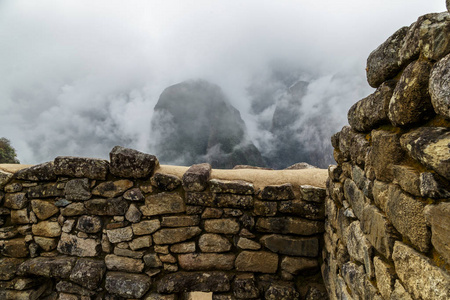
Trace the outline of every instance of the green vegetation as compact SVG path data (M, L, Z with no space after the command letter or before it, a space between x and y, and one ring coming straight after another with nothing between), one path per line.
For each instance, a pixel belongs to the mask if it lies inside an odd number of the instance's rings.
M11 164L18 164L20 163L18 159L16 157L17 155L15 149L10 145L10 141L6 138L2 137L1 139L0 137L0 163Z

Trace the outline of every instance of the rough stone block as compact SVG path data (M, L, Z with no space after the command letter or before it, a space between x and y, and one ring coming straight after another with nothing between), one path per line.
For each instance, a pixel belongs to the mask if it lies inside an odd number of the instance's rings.
M431 102L436 113L443 116L448 119L450 119L450 76L447 71L450 66L450 55L448 55L442 59L433 66L431 73L429 85L429 90L431 97Z
M125 215L128 209L128 203L121 197L116 198L106 199L94 199L86 201L84 204L88 213L92 215L122 216Z
M76 227L77 229L86 233L96 233L102 230L102 221L100 217L96 216L82 215L84 216L79 217L77 223Z
M295 197L292 184L288 183L281 185L270 185L263 188L263 190L258 193L258 198L265 200L287 200L294 199Z
M231 234L237 234L239 231L240 227L238 222L237 222L233 219L208 219L210 220L205 220L204 227L205 231L212 233Z
M360 227L360 221L354 221L349 226L344 237L346 239L348 252L353 259L360 262L364 264L365 270L369 277L373 277L374 273L372 260L372 256L373 250L371 245L362 231Z
M96 239L86 238L82 238L72 235L66 233L62 233L57 249L60 253L70 255L84 257L95 257L100 253L101 247L100 241Z
M206 163L202 163L204 164L199 164L191 166L184 174L182 178L182 183L183 187L186 191L195 192L199 192L203 191L207 188L209 179L211 174L211 165Z
M128 227L119 228L115 229L107 230L106 231L108 238L111 243L118 243L122 242L131 241L133 237L133 231L131 226L126 226Z
M450 189L447 189L446 186L445 179L434 173L428 172L424 172L420 174L420 193L422 197L437 198L450 198Z
M118 256L111 254L107 255L106 254L105 261L106 267L108 270L117 271L121 271L133 273L139 273L143 271L144 267L144 262L140 259L136 259L128 257Z
M353 211L358 219L362 219L362 212L365 206L369 201L366 198L363 192L359 189L358 188L355 182L349 179L346 179L344 183L344 193L345 197L349 202Z
M272 273L276 273L278 266L278 255L274 253L265 251L242 251L237 257L235 263L235 267L237 271L242 272L249 272Z
M14 258L9 258L4 257L0 258L0 280L4 281L13 279L15 276L17 271L20 264L24 262L24 259Z
M51 202L42 200L31 200L31 206L33 211L40 220L45 220L49 218L59 212L59 208Z
M311 271L319 268L319 263L317 259L306 258L302 257L295 257L285 256L281 261L281 269L291 274L297 275L298 274L307 271Z
M24 275L28 275L29 274L38 276L51 277L55 277L59 278L68 279L75 264L77 259L76 257L38 257L27 260L19 266L18 272Z
M431 241L436 250L443 256L446 262L450 264L450 202L444 202L437 205L430 205L426 207L425 211L425 215L429 224L431 225L431 229L432 235Z
M78 201L83 200L87 200L91 198L91 195L89 181L86 177L82 179L76 179L70 180L66 183L64 191L67 199L70 200Z
M122 147L120 146L115 146L110 153L110 172L114 175L118 177L129 178L143 178L151 176L155 168L158 167L159 163L157 159L154 155L146 154L136 150Z
M318 238L301 237L295 237L278 235L272 234L274 235L267 235L262 237L260 241L265 247L274 252L287 255L300 256L312 257L316 257L319 253L319 243Z
M240 274L235 277L235 278L233 282L233 294L236 298L241 299L253 299L258 297L260 293L254 276L253 274Z
M151 282L151 278L145 275L141 274L134 274L118 272L107 272L106 274L105 287L108 292L125 298L140 298L144 296L146 292L150 289Z
M223 236L217 234L207 233L202 235L201 235L198 242L199 247L202 252L226 252L230 250L231 248L231 244L228 240L228 239Z
M177 176L173 175L159 173L155 173L151 178L150 181L152 185L163 191L172 191L178 188L182 184L181 180Z
M213 196L211 193L205 192L186 192L186 204L201 206L213 206Z
M106 266L103 260L85 258L81 258L77 260L77 261L70 275L70 280L82 286L92 290L98 288L102 280L106 270Z
M64 196L64 189L63 191L64 186L61 187L60 183L47 183L49 184L44 184L30 187L28 190L27 194L28 198L43 198L56 197L60 197Z
M369 160L368 165L373 168L376 178L381 181L390 182L393 178L393 174L392 165L398 164L400 162L404 159L404 152L400 144L400 136L397 134L392 132L381 130L372 130L372 149L369 153Z
M273 217L271 218L258 218L256 225L256 229L261 232L266 232L286 234L309 235L320 233L324 232L324 223L322 222L289 217Z
M78 157L60 156L54 159L54 171L56 175L72 177L85 177L90 179L105 180L109 169L109 165L108 161L100 159L86 158Z
M156 215L178 213L186 211L186 207L183 199L180 195L172 193L164 193L166 192L147 196L145 200L145 205L140 207L140 209L144 216L151 216Z
M57 179L56 175L54 171L54 165L53 160L52 162L48 162L36 165L28 168L22 169L18 171L14 174L14 177L21 180L34 181L53 181Z
M201 229L198 227L184 227L180 228L175 228L161 229L153 234L153 240L155 244L173 244L185 241L194 237L201 233Z
M146 235L154 233L157 230L161 227L160 221L157 219L153 219L155 220L144 220L138 223L131 224L133 232L136 235Z
M61 226L57 223L59 222L49 221L42 221L40 222L32 225L32 231L34 235L48 237L57 237L61 235Z
M254 185L248 182L239 180L235 181L225 180L211 179L209 182L211 192L216 193L229 193L234 194L251 195L255 193Z
M394 289L395 275L395 271L394 267L386 263L379 257L375 255L374 260L374 266L376 278L377 286L380 292L384 299L390 299L392 293Z
M158 293L174 293L194 291L215 292L226 292L231 289L230 280L230 276L223 272L217 271L213 272L179 272L166 275L157 282L156 287Z
M29 201L25 193L7 193L4 198L4 201L3 206L8 208L15 209L22 209L26 207L28 205Z
M253 196L251 195L228 194L215 194L214 199L214 204L219 207L228 207L237 208L248 209L253 207L254 203Z
M191 253L187 254L182 254L178 255L178 260L180 267L184 269L189 271L208 270L229 270L233 269L236 256L233 254L227 254L205 253Z
M123 194L123 198L127 200L134 201L142 201L145 199L140 189L138 188L135 188L128 190Z
M181 243L173 245L170 247L170 251L173 253L192 253L196 251L196 246L195 242L188 242L184 243Z

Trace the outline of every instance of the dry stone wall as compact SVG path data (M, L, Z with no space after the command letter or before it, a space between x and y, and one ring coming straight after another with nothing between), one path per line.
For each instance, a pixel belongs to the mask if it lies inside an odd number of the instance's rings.
M23 169L15 173L0 172L0 299L185 299L186 293L193 291L213 292L212 299L325 299L326 295L320 272L322 239L324 228L324 202L326 193L324 188L288 183L256 187L252 182L211 179L211 167L207 164L193 165L181 176L161 173L155 156L116 146L110 153L110 161L73 157L57 157L54 161Z
M327 185L326 213L322 273L331 299L450 299L450 76L450 14L446 12L424 15L409 27L401 28L370 54L367 63L367 76L369 84L376 89L374 93L353 105L348 113L349 124L332 137L335 159L338 164L330 167Z

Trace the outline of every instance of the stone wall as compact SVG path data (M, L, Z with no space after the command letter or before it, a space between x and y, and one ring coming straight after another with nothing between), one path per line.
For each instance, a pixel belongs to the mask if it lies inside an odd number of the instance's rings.
M242 175L275 173L273 184L270 176L263 176L263 183L213 178L214 170L206 163L173 172L159 165L155 156L116 146L110 154L110 160L69 157L57 157L54 161L19 170L15 174L0 171L0 299L184 299L190 291L212 292L212 299L324 299L326 294L320 272L322 239L324 228L324 209L326 170L297 170L287 171L241 170ZM294 178L304 174L311 178L319 171L324 186L315 187L294 182L279 182L287 172Z
M424 15L410 26L401 28L370 54L367 63L367 76L369 84L376 89L374 93L353 105L348 113L349 124L331 138L335 150L334 155L338 165L329 167L329 178L327 184L326 215L322 273L331 299L450 299L450 71L450 14L446 13Z

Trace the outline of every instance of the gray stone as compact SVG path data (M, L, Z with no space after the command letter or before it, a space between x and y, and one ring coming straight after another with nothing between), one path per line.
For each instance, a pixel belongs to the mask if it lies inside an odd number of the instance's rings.
M96 216L82 215L84 216L79 217L77 223L76 228L81 231L88 233L96 233L102 230L102 221L100 217Z
M89 179L85 178L81 178L83 179L76 179L70 180L66 183L64 192L67 199L70 200L78 201L87 200L91 198L91 194L90 190Z
M290 217L274 217L270 218L258 218L256 225L256 229L261 232L265 232L287 234L307 235L311 235L321 233L324 231L324 223L322 222Z
M305 201L321 203L323 203L326 196L326 190L323 188L313 186L309 185L301 185L300 187L300 191L301 199Z
M375 271L377 286L380 292L384 299L390 299L392 293L394 288L395 276L395 272L394 267L386 263L379 257L375 255L373 262Z
M157 159L154 155L146 154L136 150L122 147L120 146L115 146L110 153L110 172L114 175L118 177L131 178L143 178L151 176L156 168L160 165Z
M264 246L273 252L288 255L297 256L316 257L319 253L319 242L318 238L314 237L295 237L278 235L272 234L274 235L267 235L262 237L260 241Z
M26 207L28 205L29 201L25 193L7 193L4 200L4 207L10 208L13 209L22 209Z
M280 283L274 283L269 286L269 288L265 291L264 298L264 299L271 300L284 300L297 299L299 298L299 294L296 290L294 285L292 284Z
M261 247L262 246L258 243L254 241L244 237L239 237L239 239L237 243L237 247L247 250L259 250Z
M43 198L56 197L60 197L64 196L64 189L63 191L64 186L59 183L47 183L49 184L45 184L34 186L29 188L27 194L28 198Z
M278 266L278 255L274 253L265 251L241 251L237 257L235 263L235 267L237 271L242 272L249 272L272 273L276 273Z
M217 271L215 272L179 272L163 276L156 284L157 293L175 293L193 291L218 292L226 292L230 290L230 277L226 273Z
M28 168L22 169L18 171L14 174L15 178L22 180L35 181L51 181L56 180L56 175L54 171L54 163L52 162L47 162L45 163L39 164Z
M203 191L207 188L209 179L211 174L211 165L206 163L202 163L204 164L199 164L191 166L184 174L182 179L182 183L183 187L186 191L195 192L199 192Z
M72 203L72 202L65 199L61 199L57 200L54 204L58 207L63 207L63 208L67 206Z
M205 220L204 227L205 231L212 233L231 234L237 234L239 231L240 227L238 222L237 222L233 219L208 219L210 220Z
M186 203L191 205L206 206L213 206L213 199L214 201L212 194L208 192L187 192L186 195Z
M297 275L298 274L305 271L311 271L319 268L319 263L317 259L306 258L302 257L295 257L285 256L281 261L281 269L291 274Z
M28 259L18 267L18 272L25 275L29 274L38 276L51 277L56 277L66 279L68 279L74 266L77 259L76 257L35 257L37 258Z
M354 104L348 112L348 121L352 128L361 132L368 132L382 124L389 122L387 114L389 106L389 103L393 94L396 83L394 80L389 80L381 84L374 93Z
M66 233L62 233L61 238L58 244L57 250L63 254L71 255L83 257L94 257L99 255L101 248L100 240L88 238L80 238L75 235L71 235Z
M145 220L138 223L131 224L133 232L136 235L146 235L151 234L157 230L161 227L160 221L157 219L153 219L155 220Z
M397 241L394 247L394 251L392 257L395 265L395 269L399 278L414 298L425 299L450 299L450 275L443 270L433 265L433 263L426 257L420 254L411 248Z
M219 207L232 207L237 208L248 209L253 207L254 200L252 195L248 195L228 194L215 194L214 200L214 204Z
M95 295L95 291L91 291L73 283L66 281L59 281L56 285L56 291L61 292L75 294L82 296L90 297Z
M235 277L235 278L233 282L233 294L236 298L241 299L250 299L257 298L259 295L259 290L257 286L256 281L253 274L240 274Z
M134 201L143 201L144 199L144 197L140 189L138 188L134 188L129 190L128 190L123 194L123 198L127 200Z
M445 180L438 175L434 173L428 172L424 172L420 174L420 193L422 197L437 198L450 198L450 191L445 187L446 185Z
M181 228L175 228L161 229L155 233L154 232L153 239L155 244L173 244L185 241L194 237L201 233L201 229L198 227L183 227Z
M178 255L178 262L181 268L189 271L206 270L229 270L233 269L234 265L235 258L236 258L234 254L227 254L205 253L189 253L187 254L182 254Z
M347 242L347 246L348 252L353 259L364 264L365 270L369 277L373 277L374 273L372 259L373 249L371 245L362 231L360 227L360 221L356 221L351 223L346 232L345 238Z
M325 217L325 212L324 205L318 203L310 202L299 200L290 200L284 201L279 203L279 212L286 214L293 214L307 219L316 220L323 220Z
M57 223L59 222L47 221L42 221L40 222L32 225L32 231L34 235L48 237L57 237L61 235L61 226Z
M424 208L424 204L420 201L408 195L395 185L390 185L388 200L386 204L386 213L387 217L393 225L401 234L409 239L413 245L423 252L427 252L430 245L431 232L427 226L423 212Z
M287 200L294 199L295 196L294 193L292 184L288 183L280 185L273 185L265 186L262 191L261 190L258 194L258 198L266 200Z
M400 142L402 146L412 157L433 170L448 180L450 180L450 153L449 149L450 137L450 129L445 127L423 127L409 132L401 137Z
M199 224L200 220L199 216L193 215L195 216L166 216L162 217L161 227L179 227L196 226Z
M152 185L163 191L172 191L176 189L181 185L181 181L177 176L173 175L159 173L155 173L150 180Z
M181 243L170 246L170 251L173 253L190 253L195 252L196 248L196 246L195 242L188 242L184 243Z
M103 260L85 258L81 258L77 260L77 261L70 275L70 280L80 285L89 289L93 290L99 287L100 285L106 270L106 266Z
M87 210L84 203L78 202L74 203L72 203L68 205L60 210L62 216L68 217L82 215L87 213Z
M145 264L145 266L152 268L157 268L162 267L162 263L159 257L156 253L149 253L145 255L144 254L143 260Z
M450 120L450 75L448 69L450 66L450 55L448 55L442 59L434 65L430 75L429 90L431 97L431 102L436 113Z
M430 205L426 207L425 211L425 215L429 224L431 225L431 230L432 234L431 241L434 247L443 257L447 263L450 263L450 202L443 202L437 205Z
M118 243L127 241L131 241L133 237L133 231L131 226L126 226L128 227L119 228L115 229L107 230L106 231L108 238L111 243Z
M434 113L428 89L429 78L432 65L429 61L419 60L412 63L404 70L400 79L395 88L394 93L390 101L388 115L389 119L394 126L402 127L421 122L432 117Z
M71 177L86 177L92 179L105 180L108 172L109 166L108 161L100 159L86 158L78 157L60 156L54 159L54 170L56 175L59 175Z
M228 240L228 239L223 236L216 234L208 234L208 233L200 236L198 243L199 247L202 252L226 252L230 250L231 248L231 244Z
M125 218L129 221L133 223L136 223L140 221L141 220L142 214L138 208L133 204L131 204L128 209L125 215Z
M31 200L31 206L33 211L40 220L45 220L49 218L59 212L59 208L52 203L48 201L40 200Z
M140 207L140 209L144 216L149 216L165 214L180 213L186 211L186 207L183 199L179 194L169 193L161 193L147 196L145 200L145 205Z
M250 195L254 194L255 190L253 184L248 182L239 180L235 181L212 179L209 182L211 192L216 193L226 193L237 194Z
M125 179L121 179L123 180L109 181L101 183L95 187L92 191L92 194L95 195L109 198L113 198L121 195L127 190L133 187L133 182L129 180Z
M144 296L146 292L150 289L151 282L151 278L145 275L141 274L134 274L118 272L107 272L106 274L105 287L108 292L128 299L131 298L140 298Z
M118 256L111 254L107 255L106 254L105 261L106 267L108 270L117 271L121 271L135 273L139 273L143 271L144 267L144 262L140 259L136 259L128 257Z
M87 212L92 215L98 215L103 216L101 215L114 216L121 216L125 215L125 214L128 209L128 203L120 197L116 198L106 199L95 199L89 200L84 202Z

